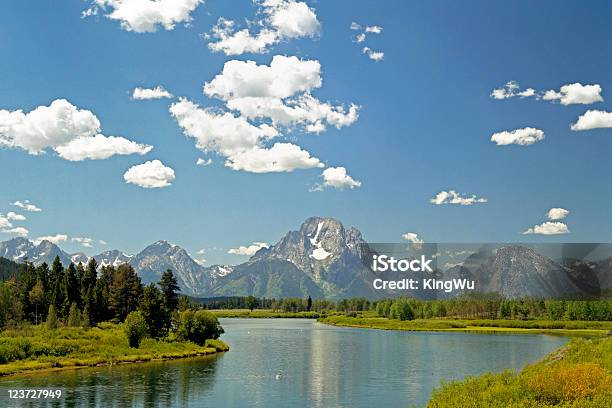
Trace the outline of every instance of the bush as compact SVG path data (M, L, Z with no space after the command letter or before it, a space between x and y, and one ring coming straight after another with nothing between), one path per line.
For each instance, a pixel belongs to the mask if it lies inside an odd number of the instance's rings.
M612 390L612 377L607 374L603 368L596 364L590 363L570 365L561 365L553 367L547 367L541 370L525 377L527 388L537 393L540 398L554 404L564 401L568 401L585 398L591 398L598 394L608 390Z
M182 340L188 340L200 345L204 345L207 339L217 339L224 331L215 315L205 310L199 310L195 312L191 309L180 312L177 333L177 337Z
M138 348L142 339L145 337L148 332L148 327L146 322L142 315L140 311L136 311L128 314L125 321L124 326L124 330L128 339L128 342L130 347Z
M77 327L81 325L81 315L79 310L75 302L73 302L70 307L69 311L68 322L68 326L73 327Z

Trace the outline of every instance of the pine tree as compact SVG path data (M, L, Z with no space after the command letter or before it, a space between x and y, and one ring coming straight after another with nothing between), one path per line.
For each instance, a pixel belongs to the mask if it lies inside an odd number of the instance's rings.
M62 281L63 305L63 316L67 316L69 312L71 306L73 302L79 304L79 291L77 279L77 273L75 265L72 262L69 267L64 271L64 275Z
M62 288L62 280L64 272L63 266L58 256L56 256L53 262L52 267L50 273L49 283L49 287L51 290L51 296L50 303L54 305L55 313L61 312L64 302L64 298Z
M48 311L46 323L47 328L52 330L53 329L57 328L57 317L55 305L51 304Z
M77 327L81 325L81 315L77 305L76 302L73 302L70 307L68 317L68 326L73 327Z
M110 288L109 299L109 306L113 313L113 317L123 321L128 314L137 309L139 300L142 295L142 284L140 279L137 275L132 266L128 264L122 264L117 269Z
M153 284L150 284L144 289L142 299L139 306L139 309L148 326L149 334L152 338L156 338L160 337L166 333L165 321L169 318L167 315L167 311L163 308L161 291Z
M163 300L164 306L167 310L171 312L175 310L178 306L178 293L180 290L177 280L172 271L169 268L162 276L159 285L163 295Z

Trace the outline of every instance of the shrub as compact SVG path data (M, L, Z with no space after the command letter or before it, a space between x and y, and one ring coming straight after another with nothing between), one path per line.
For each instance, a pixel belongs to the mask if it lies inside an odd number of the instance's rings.
M596 364L592 363L586 363L582 364L570 365L565 364L552 367L547 367L526 377L527 388L537 393L540 398L551 403L558 403L562 401L568 401L585 398L590 398L606 390L612 390L612 377L607 374L603 368Z
M70 307L69 311L68 320L68 326L73 327L77 327L81 325L81 315L79 310L75 302L73 302Z
M128 341L130 347L138 348L142 339L145 337L148 332L148 327L146 322L142 315L140 311L136 311L128 314L124 324L124 328Z
M215 315L205 310L194 311L190 309L180 312L177 333L177 337L182 340L188 340L200 345L204 345L207 339L217 339L224 331Z

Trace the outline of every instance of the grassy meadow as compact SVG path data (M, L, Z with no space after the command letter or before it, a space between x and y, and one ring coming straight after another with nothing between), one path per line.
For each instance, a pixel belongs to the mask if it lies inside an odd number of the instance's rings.
M443 384L435 390L427 408L507 408L545 407L586 408L608 408L612 399L612 337L590 339L574 338L565 346L546 357L543 361L528 366L519 373L508 371L498 374L488 374Z
M172 332L168 337L160 339L144 338L138 348L129 347L127 338L122 325L105 322L91 328L75 327L62 327L55 329L48 329L43 325L31 325L16 329L6 329L0 332L0 376L4 376L29 371L98 366L198 356L230 350L228 346L220 340L207 340L203 347L189 341L179 341Z

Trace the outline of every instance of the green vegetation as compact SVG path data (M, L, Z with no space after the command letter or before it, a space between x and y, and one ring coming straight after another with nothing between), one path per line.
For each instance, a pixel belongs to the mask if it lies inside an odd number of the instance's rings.
M138 348L130 347L126 333L131 314L125 324L101 323L92 328L72 327L63 327L52 330L47 329L45 325L27 326L17 329L6 329L0 333L0 376L35 370L47 370L139 362L162 359L170 359L210 354L230 349L222 340L207 340L203 346L189 341L179 340L175 334L171 332L166 338L156 339L148 337L142 338Z
M251 311L247 309L240 309L234 310L220 309L218 310L210 310L211 313L218 317L225 318L298 318L317 319L324 315L320 313L314 312L288 312L269 310L255 310Z
M420 331L434 331L500 333L508 333L512 332L521 333L570 335L591 336L597 336L606 335L612 328L612 322L574 321L523 320L489 319L455 319L447 318L404 320L386 318L377 316L372 312L364 312L355 316L341 315L333 315L317 319L322 323L339 326L376 329L389 330Z
M65 269L57 256L50 268L44 263L37 267L28 262L21 264L17 271L0 272L1 276L10 275L10 280L0 282L0 330L4 329L0 336L0 376L22 371L63 367L70 367L193 356L228 350L227 346L217 339L224 332L215 315L203 310L192 311L190 302L181 301L178 295L179 287L172 271L168 270L162 276L159 283L143 287L141 280L130 265L101 266L99 276L97 262L93 258L87 266L71 264Z
M609 407L612 400L612 337L603 339L574 339L566 346L550 355L542 361L527 367L518 374L508 371L498 374L487 374L477 377L471 377L460 381L445 383L438 389L434 391L432 398L428 404L428 408L439 408L468 407L472 408L507 407L566 407L599 408Z

